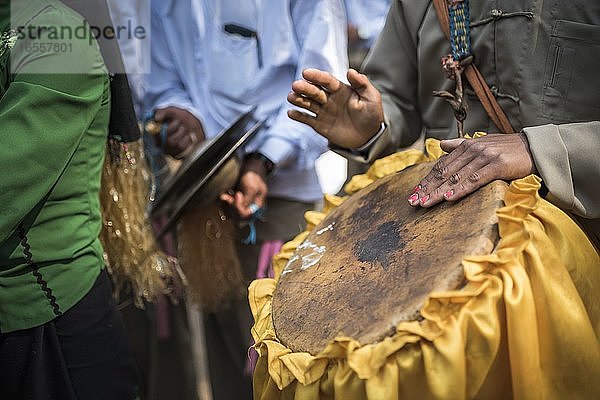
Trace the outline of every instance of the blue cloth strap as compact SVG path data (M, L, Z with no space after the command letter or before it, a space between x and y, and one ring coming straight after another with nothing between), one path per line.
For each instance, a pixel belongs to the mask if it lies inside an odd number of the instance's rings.
M469 5L469 0L447 0L449 16L450 37L451 51L454 60L459 61L471 56L470 22Z

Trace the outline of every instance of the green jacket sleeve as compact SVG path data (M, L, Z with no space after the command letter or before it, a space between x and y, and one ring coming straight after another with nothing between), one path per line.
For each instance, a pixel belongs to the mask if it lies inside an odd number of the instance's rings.
M10 237L23 219L50 193L68 164L85 132L101 106L107 76L96 41L72 38L62 39L64 51L52 52L28 51L28 44L57 42L46 32L33 40L31 37L19 38L11 52L12 64L12 74L7 89L0 99L0 244ZM82 22L71 16L66 16L59 10L52 10L43 13L30 22L38 26L81 26ZM74 71L67 74L60 71Z

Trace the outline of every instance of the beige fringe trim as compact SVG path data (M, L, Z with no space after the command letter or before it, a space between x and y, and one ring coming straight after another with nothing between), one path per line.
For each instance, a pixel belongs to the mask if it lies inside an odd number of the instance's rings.
M115 290L117 294L129 284L131 284L135 304L139 307L143 307L143 300L152 301L158 294L171 294L174 280L182 278L178 272L179 268L176 260L160 251L154 237L147 213L152 178L145 159L142 140L131 143L121 143L117 141L109 141L102 176L102 187L100 196L103 219L103 227L100 237L105 252L104 256L106 264L115 284Z
M177 231L179 261L184 272L188 283L186 290L187 300L208 311L214 311L233 301L241 299L246 295L246 287L236 247L238 238L235 224L231 217L218 201L211 205L186 211L178 224Z

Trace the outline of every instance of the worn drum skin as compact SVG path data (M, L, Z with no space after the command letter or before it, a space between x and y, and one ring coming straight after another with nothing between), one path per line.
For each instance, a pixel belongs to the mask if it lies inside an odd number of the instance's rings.
M405 200L416 185L432 169L433 164L421 164L379 180L349 198L310 233L304 243L300 245L281 274L273 300L272 316L276 334L283 344L296 352L308 352L316 356L333 339L340 336L352 337L364 345L379 341L392 334L399 322L419 319L419 312L429 294L434 291L459 290L463 285L464 279L461 262L465 256L490 254L498 241L496 210L504 205L503 200L508 185L501 181L495 181L458 202L446 202L430 209L413 208Z

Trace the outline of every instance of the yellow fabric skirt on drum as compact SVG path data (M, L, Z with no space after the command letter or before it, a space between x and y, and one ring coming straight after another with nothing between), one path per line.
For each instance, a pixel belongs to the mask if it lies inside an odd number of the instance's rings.
M393 336L377 343L364 346L349 337L338 337L316 356L306 353L294 353L279 341L274 330L271 314L271 302L279 275L296 248L322 219L343 202L343 198L327 196L324 211L307 213L308 230L286 245L274 261L277 277L254 281L249 288L249 300L255 319L253 331L259 358L254 377L254 393L257 400L293 399L298 400L336 399L342 400L449 399L591 399L600 397L600 257L581 229L565 213L538 196L541 180L534 175L512 182L505 198L505 206L498 211L500 241L491 255L464 258L463 264L467 285L460 291L431 293L421 312L423 320L399 323ZM347 193L360 190L376 180L414 164L434 160L443 154L436 140L427 140L425 153L414 150L398 153L377 161L365 175L354 177L347 187Z

